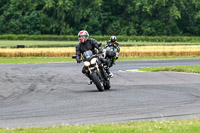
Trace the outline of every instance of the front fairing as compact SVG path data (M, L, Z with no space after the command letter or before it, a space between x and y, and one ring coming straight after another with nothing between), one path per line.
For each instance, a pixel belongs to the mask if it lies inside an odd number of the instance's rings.
M89 61L91 58L93 54L91 50L84 52L83 55L84 60L85 60Z
M110 47L106 50L106 56L112 57L116 56L116 52L114 47L112 46Z
M84 52L83 55L84 66L87 67L91 74L91 72L97 70L98 68L98 63L97 65L98 59L95 55L94 56L91 50Z

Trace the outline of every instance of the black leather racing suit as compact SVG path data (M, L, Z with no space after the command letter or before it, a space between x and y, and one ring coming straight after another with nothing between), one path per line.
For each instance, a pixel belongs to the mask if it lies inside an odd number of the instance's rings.
M116 58L117 60L118 58L118 57L120 50L120 46L118 42L116 40L114 44L113 45L110 39L109 41L107 41L106 45L105 43L104 52L104 58L106 54L106 48L108 47L115 46L113 47L117 49ZM115 61L115 59L113 63L109 62L109 65L107 66L111 67L112 67L112 66Z
M113 45L111 41L110 40L106 42L108 43L105 44L104 50L106 50L106 48L112 46ZM120 51L120 46L118 42L116 41L114 45L114 46L117 50L118 54Z
M81 54L82 54L87 51L90 50L94 53L92 54L96 54L96 52L95 48L97 48L99 50L99 54L101 54L103 50L101 46L100 47L98 43L95 39L89 38L86 42L77 44L76 47L76 51L77 59L76 57L77 61L80 60L81 60ZM83 66L82 72L84 75L85 73L87 77L90 78L90 76L86 70L88 70L84 67ZM107 63L107 60L102 58L103 57L99 56L99 60L103 63L105 63L103 64Z

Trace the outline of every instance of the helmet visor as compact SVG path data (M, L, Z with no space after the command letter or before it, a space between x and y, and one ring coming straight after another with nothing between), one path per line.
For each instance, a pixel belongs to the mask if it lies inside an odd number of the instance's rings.
M85 40L87 37L84 35L79 35L78 39L81 40Z
M87 36L83 35L79 35L78 39L79 41L79 42L83 43L87 40Z
M111 36L110 40L112 41L110 42L115 42L116 41L116 37L115 36Z

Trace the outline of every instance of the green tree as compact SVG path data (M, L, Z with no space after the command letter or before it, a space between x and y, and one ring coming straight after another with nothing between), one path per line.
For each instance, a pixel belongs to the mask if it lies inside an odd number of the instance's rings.
M149 35L153 36L158 35L200 35L200 1L198 0L124 0L78 0L80 1L74 0L0 0L0 34L47 34L68 35L72 34L76 35L79 31L84 29L89 31L90 34L99 35Z

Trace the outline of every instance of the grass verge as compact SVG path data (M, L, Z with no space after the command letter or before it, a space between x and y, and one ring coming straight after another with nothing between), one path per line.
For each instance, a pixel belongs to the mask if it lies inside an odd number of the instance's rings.
M42 48L57 47L75 47L76 45L77 43L78 45L78 41L30 41L14 40L1 40L0 43L0 48L16 48L18 44L19 45L25 45L26 48Z
M77 60L70 58L72 57L60 57L56 58L48 57L0 57L0 64L12 64L29 63L42 63L59 62L74 62ZM144 60L151 60L168 59L189 59L200 58L200 57L190 57L184 56L186 57L121 57L116 61L127 61Z
M200 131L200 121L199 119L195 119L193 120L186 120L166 121L152 121L132 122L127 123L111 124L105 124L85 125L75 125L73 126L69 125L50 127L34 128L30 128L10 129L0 129L0 133L150 133L148 132L157 133L199 133Z
M199 56L179 56L181 57L175 56L177 57L118 57L120 58L116 61L129 61L144 60L157 60L172 59L196 59L200 58Z
M75 60L69 57L59 58L45 58L29 57L31 58L27 57L10 57L6 58L2 57L1 59L0 57L0 64L13 64L28 63L42 63L57 62L70 62L75 61Z
M200 65L193 65L189 66L176 66L162 67L158 67L146 68L142 68L138 70L140 71L155 72L162 71L168 71L183 72L187 72L196 73L200 73Z

